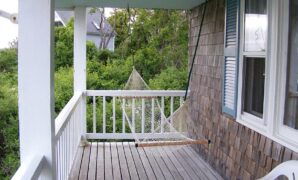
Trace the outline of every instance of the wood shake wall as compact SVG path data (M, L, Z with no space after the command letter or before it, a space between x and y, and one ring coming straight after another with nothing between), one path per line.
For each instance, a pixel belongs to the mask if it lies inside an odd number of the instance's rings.
M221 91L224 43L225 0L209 0L208 4L199 47L194 66L191 83L190 106L193 122L189 122L189 132L193 139L204 137L212 141L212 145L197 145L193 146L196 151L226 179L255 179L263 176L280 163L287 160L294 159L298 160L298 154L262 135L236 122L236 120L227 116L221 112ZM190 24L189 37L189 63L192 61L203 10L203 4L190 12L189 20Z

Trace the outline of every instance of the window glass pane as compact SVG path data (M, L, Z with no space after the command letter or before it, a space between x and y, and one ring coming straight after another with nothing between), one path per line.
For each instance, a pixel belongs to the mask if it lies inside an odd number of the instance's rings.
M245 36L244 43L244 51L249 52L262 52L266 50L267 42L267 0L246 0L245 3L245 19L244 32L245 30L244 38Z
M244 61L245 67L244 98L245 98L244 105L244 111L254 115L258 117L262 118L263 114L264 91L264 87L265 79L264 75L265 73L265 58L259 58L245 57Z
M298 6L298 0L291 0L290 3L290 9L289 30L289 46L288 51L289 49L288 62L288 73L287 86L286 105L284 123L286 125L293 128L298 129L298 10L297 12Z

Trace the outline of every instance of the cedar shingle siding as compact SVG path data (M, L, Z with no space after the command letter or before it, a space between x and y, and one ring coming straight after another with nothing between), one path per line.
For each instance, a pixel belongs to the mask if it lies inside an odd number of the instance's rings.
M189 123L189 134L195 139L204 136L212 141L212 145L194 146L195 150L199 152L205 159L210 164L226 179L255 179L263 176L281 162L293 159L298 160L298 153L293 152L285 147L238 123L233 119L222 113L221 100L221 89L222 77L224 41L225 0L210 0L208 4L199 47L194 66L191 83L190 103L191 114L194 121ZM191 61L193 55L203 9L202 5L191 11L190 15L189 48L189 61Z

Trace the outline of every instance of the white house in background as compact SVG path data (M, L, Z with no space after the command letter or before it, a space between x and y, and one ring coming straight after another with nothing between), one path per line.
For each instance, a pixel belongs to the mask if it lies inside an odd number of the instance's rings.
M98 12L98 11L94 13L90 13L90 8L88 8L87 11L87 40L93 42L96 46L98 49L100 45L103 38L106 42L106 48L111 51L114 51L115 43L115 35L117 35L113 32L113 28L109 23L106 18L107 17L102 17L102 13ZM72 11L55 11L55 25L58 26L66 26L66 25L73 16L74 18L74 12ZM102 27L103 28L101 31L100 22L102 18L103 22Z

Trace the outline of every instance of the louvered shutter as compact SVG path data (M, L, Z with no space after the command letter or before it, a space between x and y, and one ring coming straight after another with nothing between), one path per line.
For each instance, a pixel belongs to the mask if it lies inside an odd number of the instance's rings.
M228 114L233 117L236 117L237 102L238 68L238 46L239 38L238 34L239 18L239 0L226 0L226 16L225 29L225 33L224 65L223 73L222 100L222 108L223 112Z

